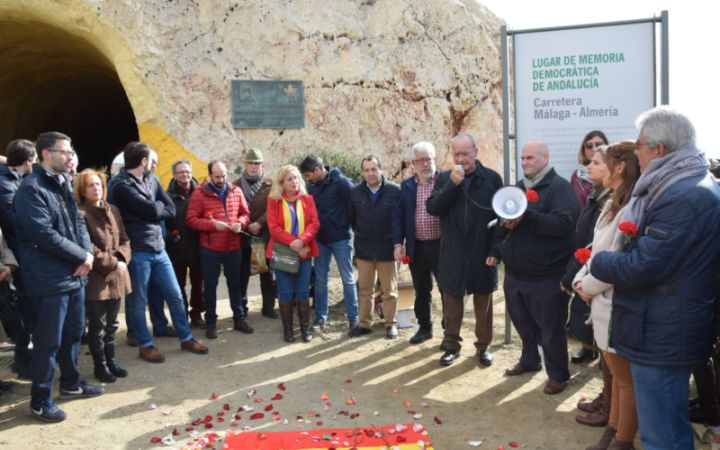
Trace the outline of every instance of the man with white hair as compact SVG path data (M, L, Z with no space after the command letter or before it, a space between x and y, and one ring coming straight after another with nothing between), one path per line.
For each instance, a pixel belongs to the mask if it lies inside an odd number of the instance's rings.
M497 288L497 268L486 265L486 259L492 243L493 232L485 226L497 217L490 206L494 194L502 185L502 179L496 172L483 166L478 158L478 148L472 135L463 133L451 139L451 149L455 165L452 170L441 173L426 204L427 212L441 218L442 230L439 263L438 283L444 299L443 318L445 327L443 345L445 352L438 363L443 366L449 366L459 357L462 339L460 333L464 311L464 295L472 295L475 318L476 356L483 367L491 366L493 358L488 346L492 339L492 294Z
M710 165L704 152L696 147L694 126L686 116L664 105L643 113L637 120L638 136L635 152L639 161L641 173L622 218L621 229L626 229L624 250L617 252L600 252L593 257L590 269L593 276L614 286L612 324L612 345L617 353L630 360L641 438L645 450L694 448L693 434L688 415L688 389L691 367L706 362L715 340L713 327L715 314L714 281L717 274L720 251L720 190L709 172Z
M435 163L436 152L432 142L422 141L413 145L411 152L414 175L401 182L401 192L400 203L393 217L393 231L394 257L396 261L409 263L415 294L414 311L420 328L410 340L410 344L418 344L433 337L431 313L433 281L432 276L437 279L441 229L441 221L439 217L430 215L427 211L425 204L435 185L438 174Z

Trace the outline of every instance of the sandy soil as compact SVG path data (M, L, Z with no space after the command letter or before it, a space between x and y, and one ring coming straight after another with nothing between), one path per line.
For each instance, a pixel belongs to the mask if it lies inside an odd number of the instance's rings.
M220 301L219 339L208 342L200 329L193 333L211 347L209 355L199 356L180 351L178 340L163 337L155 342L167 358L165 364L149 364L137 358L137 350L124 345L124 318L119 342L120 360L131 376L107 385L107 394L91 399L58 402L69 416L65 423L45 425L28 416L30 383L19 381L11 393L0 396L0 447L9 449L82 448L164 448L163 443L151 444L152 437L161 438L176 428L180 431L173 448L185 448L193 439L185 429L195 419L213 416L213 430L202 428L202 432L238 431L248 426L264 431L324 428L346 428L417 423L423 424L435 449L474 448L470 441L483 441L478 448L495 449L515 441L526 449L582 449L596 442L603 430L575 424L575 405L582 396L594 397L602 386L597 363L571 367L573 378L567 390L557 396L546 396L542 391L546 378L545 371L513 378L503 376L504 370L519 359L519 340L514 333L512 344L504 345L504 305L501 293L496 293L494 304L494 366L481 369L474 354L471 313L472 303L466 301L466 320L462 329L465 342L461 358L448 368L439 367L440 326L436 326L436 338L416 347L407 343L415 328L402 329L398 340L385 340L382 325L367 337L348 339L342 303L333 305L326 329L309 344L282 342L280 321L261 317L259 296L252 297L250 320L256 332L247 336L233 330L227 300ZM250 420L250 413L241 412L239 421L229 417L241 406L248 405L260 410L270 401L283 420L273 421L269 413L261 420ZM81 356L81 373L92 383L92 361L84 346ZM11 379L9 354L0 354L0 379ZM336 281L331 287L331 299L341 299L341 290ZM270 400L278 391L278 382L286 385L282 400ZM415 420L408 410L423 415ZM355 398L355 405L346 405L349 397ZM439 324L437 302L434 323ZM697 448L711 448L698 442Z

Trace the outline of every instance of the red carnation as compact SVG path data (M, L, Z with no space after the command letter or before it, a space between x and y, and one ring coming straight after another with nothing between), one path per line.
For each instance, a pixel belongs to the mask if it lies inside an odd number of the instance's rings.
M178 229L173 229L171 233L173 236L177 236L180 235L180 230Z
M213 219L213 213L212 211L208 211L205 215L207 219Z
M402 264L409 264L411 262L411 258L407 255L405 255L404 257L403 255L402 261L401 259Z
M638 231L638 226L634 223L629 221L620 222L618 226L619 230L626 236L630 238L637 237Z
M539 201L539 197L538 192L532 189L528 189L526 192L526 195L528 202L533 203Z
M591 255L591 251L589 248L583 247L584 248L580 248L575 251L574 256L580 264L585 264L589 259Z

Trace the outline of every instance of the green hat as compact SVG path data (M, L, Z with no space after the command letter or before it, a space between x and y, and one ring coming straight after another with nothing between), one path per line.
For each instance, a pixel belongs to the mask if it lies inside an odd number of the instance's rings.
M263 161L263 156L262 152L258 149L254 148L250 148L246 153L243 160L246 163L262 163Z

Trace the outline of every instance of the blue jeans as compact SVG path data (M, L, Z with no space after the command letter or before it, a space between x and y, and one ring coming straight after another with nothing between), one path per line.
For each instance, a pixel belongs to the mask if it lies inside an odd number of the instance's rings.
M694 440L688 412L689 380L691 372L691 367L657 367L643 365L631 362L631 368L634 384L636 403L641 439L645 450L685 450L694 448Z
M282 303L291 302L295 300L305 300L309 299L309 291L312 269L311 259L309 259L299 261L299 268L297 273L293 274L278 270L274 270L278 294L278 300Z
M21 268L18 268L13 275L13 282L15 285L18 298L18 303L19 309L24 325L19 336L16 337L15 344L15 351L14 356L16 363L31 365L32 351L29 347L31 339L31 332L34 326L36 320L36 316L33 303L33 299L26 294L22 280Z
M167 331L169 323L164 311L164 300L162 296L162 290L151 283L148 289L148 309L152 326L155 333L162 333ZM134 335L134 331L128 322L129 313L127 300L125 303L125 309L127 328L127 336Z
M80 348L80 339L83 331L85 318L84 305L84 287L73 291L57 294L34 298L35 311L37 319L33 331L33 349L31 365L32 376L31 399L31 407L38 408L52 399L52 388L56 362L61 371L60 388L72 390L78 388L80 381L80 376L77 364Z
M232 312L234 321L239 320L245 317L244 309L242 307L242 298L240 278L240 274L242 254L240 249L228 252L220 252L211 250L200 246L200 256L204 288L205 320L208 326L215 326L217 319L216 308L217 298L216 291L220 275L221 265L226 279Z
M327 285L331 259L334 254L343 285L344 306L349 321L357 321L358 311L358 298L355 280L353 276L352 261L352 246L350 238L327 244L318 242L319 250L319 256L314 258L316 281L315 279L314 306L316 318L327 320L328 312L328 290Z
M138 344L142 349L153 345L152 336L148 330L145 312L148 305L148 292L150 287L167 302L174 327L181 342L189 341L192 337L181 293L170 261L165 251L157 252L133 252L133 257L128 267L132 283L132 292L126 298L127 323L138 337Z

